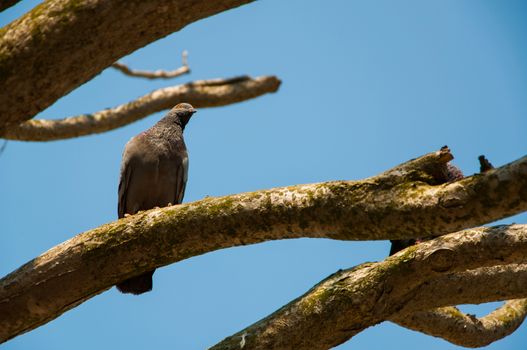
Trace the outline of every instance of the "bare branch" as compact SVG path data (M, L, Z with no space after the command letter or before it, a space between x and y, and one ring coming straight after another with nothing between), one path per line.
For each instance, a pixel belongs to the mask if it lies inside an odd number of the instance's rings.
M445 275L426 282L415 290L415 298L394 316L390 318L394 322L417 331L443 338L455 344L467 347L478 347L487 345L512 333L523 321L527 312L527 307L525 299L512 300L490 314L480 319L470 315L465 315L454 308L448 307L437 310L430 310L413 312L408 310L420 310L427 306L448 305L462 303L480 303L511 298L522 297L526 294L520 290L527 290L527 265L517 264L485 267L463 272ZM444 294L443 289L451 292Z
M239 102L257 97L267 93L275 92L280 86L280 80L273 76L265 76L253 78L244 76L230 79L217 79L198 81L176 86L158 89L131 102L88 115L82 115L61 119L44 120L40 119L30 120L17 126L13 126L1 133L0 137L8 139L26 141L50 141L76 137L105 132L131 123L156 112L171 108L179 102L187 102L199 108L221 106Z
M511 334L521 325L527 314L527 299L516 299L505 302L505 304L486 316L479 318L472 315L468 315L463 313L454 307L444 307L431 310L402 315L396 315L390 319L399 325L434 336L442 338L457 345L467 347L481 347L486 346ZM521 268L527 270L526 265Z
M513 263L524 260L527 249L527 225L512 225L507 227L483 228L469 230L447 235L406 249L381 262L364 264L349 270L339 271L314 287L305 294L272 314L210 348L216 350L238 349L242 336L248 348L256 350L289 349L329 349L344 342L366 328L398 315L405 315L407 310L427 309L470 301L466 296L477 296L476 300L494 301L518 296L527 297L527 272L524 265L516 265L513 275L492 273L488 277L481 268L476 275L496 283L471 285L471 292L460 291L452 284L434 283L434 289L425 287L427 282L436 278L444 282L442 276L482 266ZM523 311L516 313L506 313L507 309L492 315L506 314L520 322ZM500 287L507 281L510 285L504 292ZM424 293L425 289L434 293L434 297ZM508 329L508 319L501 326ZM447 333L440 336L447 338Z
M519 289L527 290L527 274L526 265L522 265L525 258L518 256L515 252L511 251L514 256L507 257L506 261L502 263L498 262L481 267L474 267L465 271L448 274L431 279L414 289L415 298L410 302L397 311L402 315L420 311L428 310L433 307L462 304L476 304L501 300L516 299L525 297L525 293ZM454 292L441 295L437 295L437 289L451 289ZM497 233L500 229L507 230L509 226L495 228ZM497 254L494 258L498 261L501 253L498 248ZM495 237L491 236L489 241L494 242ZM522 240L524 236L519 236L515 239ZM482 244L488 244L485 240Z
M387 239L409 238L442 234L479 223L495 220L527 209L527 157L499 168L457 182L440 185L430 185L424 181L437 181L435 172L451 158L446 148L406 163L379 176L360 181L340 181L308 185L300 185L216 198L207 198L197 202L142 212L81 234L57 246L0 280L0 339L5 340L39 326L120 281L143 272L197 255L223 248L277 239L306 237L348 240ZM441 257L449 254L433 254L425 260L429 269L441 263ZM492 243L498 246L514 231L523 230L508 228L501 239ZM400 280L401 285L410 286L412 279ZM439 239L418 245L427 248ZM494 257L502 258L503 253L496 249ZM398 172L403 180L399 181L394 178ZM467 242L471 242L467 236L459 235ZM455 258L447 261L455 264ZM516 247L521 255L521 247Z
M188 55L187 51L183 51L182 56L182 66L175 70L169 71L161 70L151 71L133 70L124 64L119 62L112 63L112 67L122 72L123 74L134 77L140 77L150 79L169 79L181 76L182 75L190 73L190 69L188 63Z
M0 100L0 129L7 129L12 125L17 125L31 118L61 97L92 78L122 57L156 40L178 31L187 25L196 21L250 2L252 0L183 0L175 1L153 0L149 1L137 0L49 0L43 2L26 14L0 30Z

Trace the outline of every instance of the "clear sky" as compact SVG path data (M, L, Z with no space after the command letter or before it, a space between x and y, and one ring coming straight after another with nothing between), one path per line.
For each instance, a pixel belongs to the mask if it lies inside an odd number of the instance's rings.
M498 1L451 0L351 1L264 0L200 21L121 60L137 69L174 69L180 65L180 53L187 48L193 74L173 81L150 81L125 77L110 68L37 116L53 119L90 112L124 103L157 88L192 80L233 76L274 74L284 81L278 93L230 106L200 110L185 130L191 168L184 202L215 196L295 184L369 177L407 160L449 145L456 158L454 162L468 175L478 171L478 155L485 154L497 167L527 154L527 20L527 2L520 0ZM6 343L3 349L204 349L281 307L336 270L383 259L389 250L388 242L349 242L303 239L267 243L213 252L159 269L154 276L154 291L139 297L125 296L112 289L88 301L46 325ZM5 275L37 255L79 233L116 219L118 174L122 148L129 138L157 122L162 112L118 130L72 140L44 143L9 142L0 159L0 214L3 229L0 238L0 275ZM363 332L338 349L458 349L447 342L416 333L386 322ZM527 342L527 326L523 326L513 335L488 347L488 349L524 349ZM0 14L0 24L5 25L39 2L25 1ZM526 214L503 221L527 223ZM469 308L479 314L489 307Z

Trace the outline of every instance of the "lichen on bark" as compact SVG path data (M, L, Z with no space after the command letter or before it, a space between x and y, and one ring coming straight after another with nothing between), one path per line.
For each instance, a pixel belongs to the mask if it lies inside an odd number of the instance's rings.
M66 94L95 76L120 58L154 41L179 30L195 21L250 2L252 0L222 0L218 1L192 0L167 1L157 0L152 1L134 0L49 0L40 4L29 12L5 27L0 33L0 116L0 130L28 120Z
M0 280L0 312L4 317L0 322L0 340L6 340L49 321L85 300L134 275L191 257L219 249L277 239L309 237L350 240L415 238L433 234L439 235L498 219L527 209L527 196L520 195L527 190L527 157L481 175L470 177L451 183L431 185L422 181L423 173L433 177L431 169L446 166L445 149L411 161L377 176L360 181L334 181L326 183L293 186L220 197L210 197L196 202L145 211L85 232L57 246ZM376 268L370 279L357 279L356 290L378 283L392 283L397 277L403 287L391 293L392 297L400 294L399 302L406 300L407 292L413 289L413 263L421 251L427 253L427 265L420 274L422 278L448 272L455 267L455 261L450 255L438 254L443 251L450 254L448 250L437 250L433 245L443 242L443 238L420 244L431 249L412 247L390 258ZM335 288L315 299L308 299L300 309L305 313L317 309L322 305L330 306L338 297L353 305L349 295L341 296L338 282ZM388 301L382 304L369 303L363 305L369 312L370 320L377 320L379 312L389 311L402 305ZM445 206L437 199L460 192L466 194L459 197L458 205ZM510 194L484 204L486 210L478 212L482 199L493 197L495 192ZM468 256L473 248L470 237L455 236L463 242ZM39 300L39 311L29 307L34 300ZM494 244L494 255L500 252L498 239ZM310 312L313 321L319 314ZM445 256L452 266L444 264ZM509 181L498 181L504 177ZM413 220L407 218L411 212ZM337 274L331 278L342 278ZM499 258L506 254L503 250Z

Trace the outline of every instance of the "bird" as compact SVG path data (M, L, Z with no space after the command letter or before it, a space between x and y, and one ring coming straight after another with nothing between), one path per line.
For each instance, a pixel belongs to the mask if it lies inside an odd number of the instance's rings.
M133 215L139 211L181 203L183 199L188 176L188 155L182 132L196 110L193 106L187 103L179 103L173 108L151 128L131 138L124 148L120 171L120 178L118 190L118 217L122 218L128 215ZM119 282L116 286L120 292L138 295L152 290L153 284L152 279L155 269Z

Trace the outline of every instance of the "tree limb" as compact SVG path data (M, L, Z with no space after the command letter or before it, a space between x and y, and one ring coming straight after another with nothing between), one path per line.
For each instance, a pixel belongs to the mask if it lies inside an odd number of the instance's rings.
M239 349L241 338L247 348L256 350L263 349L328 349L341 344L368 327L379 323L396 315L403 315L410 310L427 309L473 301L466 296L477 296L476 301L493 301L527 296L527 272L524 265L518 265L513 275L496 273L486 276L483 269L478 270L479 277L495 283L470 285L471 291L458 291L453 284L435 284L434 297L423 295L420 288L428 281L451 273L479 267L521 262L527 252L527 225L512 225L503 227L473 229L450 234L406 249L378 263L367 263L351 269L337 272L320 283L303 295L272 314L210 348L216 350ZM506 291L499 288L507 281L510 285Z
M444 275L429 280L415 288L412 292L415 296L410 303L403 306L397 311L401 314L407 314L419 311L427 310L433 307L462 304L476 304L495 301L521 298L526 297L524 293L527 289L527 272L526 265L522 263L525 259L511 250L506 253L516 254L504 260L500 260L500 250L494 258L495 262L482 267L467 269L470 271L463 271ZM438 296L437 291L446 288L454 292ZM501 229L507 231L510 226L494 227L495 232L499 233ZM515 229L524 225L510 225ZM525 242L517 242L512 244L521 245ZM494 241L495 237L490 236L489 240ZM524 236L518 236L517 239L522 240ZM488 244L483 240L481 244Z
M0 340L4 341L44 323L122 280L155 268L218 249L276 239L309 237L348 240L394 239L438 235L502 218L527 210L527 157L499 168L451 183L439 184L440 170L452 157L447 148L408 162L376 177L360 181L339 181L307 185L300 185L215 198L207 198L196 202L142 212L81 234L57 246L0 280ZM426 266L437 266L445 254L433 254L434 259L428 258ZM409 279L400 282L410 288ZM428 246L439 239L418 245Z
M92 78L122 57L154 41L181 29L191 23L229 9L251 2L251 0L181 0L175 1L153 0L48 0L40 4L23 16L0 30L0 113L0 129L7 129L11 125L16 125L31 118L61 97Z
M472 315L466 315L454 307L442 307L437 309L403 314L399 313L391 317L390 320L404 327L427 334L442 338L454 344L466 347L482 347L507 336L516 330L523 322L527 314L527 299L508 300L504 305L484 317L478 318ZM499 285L494 285L493 289L503 292L503 295L513 295L519 289L515 282L521 274L525 274L527 270L527 265L507 265L481 269L476 272L472 271L456 274L452 276L447 276L434 280L433 287L426 283L429 290L434 288L434 296L437 296L439 291L448 290L454 291L472 290L475 282L485 283L498 281ZM416 293L423 299L430 295L422 290ZM502 288L504 284L509 286L513 280L514 289ZM471 303L477 302L477 298L473 299L468 296L463 299L469 299Z
M174 70L169 71L161 70L152 71L134 70L122 63L118 62L113 63L112 67L118 70L124 74L130 76L134 77L138 77L150 79L169 79L181 76L182 75L190 73L190 69L187 58L188 54L187 51L183 51L182 56L182 66Z
M280 80L273 76L264 76L253 78L245 76L227 79L217 79L198 81L176 86L161 88L130 102L92 114L75 116L63 119L53 119L49 120L37 119L27 121L19 125L10 127L0 134L1 138L24 141L50 141L71 138L109 131L136 121L149 115L172 107L182 101L190 103L198 108L222 106L247 100L268 93L275 92L280 86Z
M508 301L503 305L491 313L483 317L479 318L472 315L464 314L455 307L444 307L431 310L402 315L394 315L390 320L404 327L430 335L442 338L454 344L465 347L481 347L486 346L511 334L521 325L527 314L527 299L516 299ZM527 269L524 265L523 270Z

